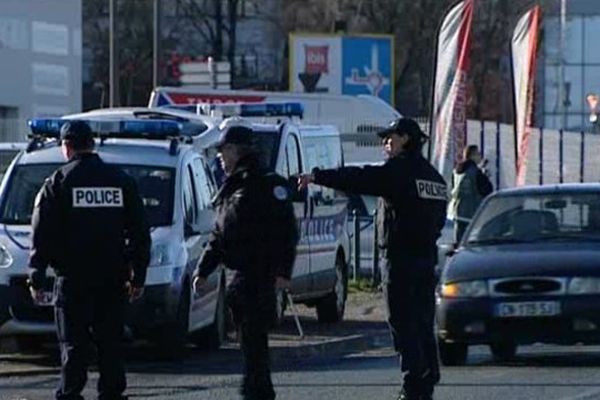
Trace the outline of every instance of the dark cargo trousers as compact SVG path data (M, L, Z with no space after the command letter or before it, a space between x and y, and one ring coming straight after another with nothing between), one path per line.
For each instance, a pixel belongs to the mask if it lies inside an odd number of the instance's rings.
M435 262L429 259L398 257L388 257L387 262L383 270L384 290L387 303L389 324L395 349L401 355L401 369L404 374L403 389L410 397L429 396L433 394L435 384L440 381L440 374L437 343L434 330L436 277L434 272Z
M123 289L114 284L109 287L83 287L77 283L61 277L56 280L56 294L55 317L60 348L62 365L60 385L56 392L56 400L79 400L84 398L80 395L87 381L87 369L91 353L92 342L97 346L98 367L100 376L97 386L99 400L116 400L125 399L122 395L126 387L126 383L122 347L125 300Z

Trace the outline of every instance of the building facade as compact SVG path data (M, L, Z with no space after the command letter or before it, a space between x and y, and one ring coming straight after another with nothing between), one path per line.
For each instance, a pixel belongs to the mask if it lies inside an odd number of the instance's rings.
M26 120L36 116L53 116L79 111L81 107L81 0L44 1L40 0L1 0L0 8L0 142L25 141L27 132Z
M536 110L536 125L551 129L582 130L589 130L593 127L589 121L590 110L586 100L587 93L600 93L600 53L597 47L597 39L600 35L600 2L596 0L567 0L566 5L566 24L564 28L564 49L561 55L561 30L560 15L557 9L547 11L544 17L544 31L538 71L538 95ZM560 100L562 83L562 103Z

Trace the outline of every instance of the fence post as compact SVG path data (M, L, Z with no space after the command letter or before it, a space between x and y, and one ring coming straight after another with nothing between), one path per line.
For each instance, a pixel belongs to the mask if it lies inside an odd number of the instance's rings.
M356 281L357 277L360 272L361 253L360 238L360 222L358 214L357 209L354 209L353 212L354 238L353 237L354 251L353 276L353 281Z
M580 151L580 182L582 183L585 181L584 176L585 171L584 167L585 165L585 134L584 130L581 130L580 135L581 133L581 137L580 144L581 144Z
M544 132L544 127L540 128L539 145L539 185L543 185L544 181L543 176L543 158L544 160L543 154L544 156L543 146L544 140L543 142Z
M500 159L501 155L500 144L500 121L497 121L496 124L496 190L500 189Z
M485 157L485 140L484 136L485 126L485 122L486 121L482 120L480 122L480 150L482 157Z
M564 133L563 129L560 129L559 132L559 183L563 183L564 182L563 161L564 163L563 156L564 158L563 149L563 139Z
M372 264L372 285L375 286L379 283L379 249L378 244L379 240L378 236L379 230L377 224L378 212L378 208L376 208L373 214L373 248L372 255L373 259Z

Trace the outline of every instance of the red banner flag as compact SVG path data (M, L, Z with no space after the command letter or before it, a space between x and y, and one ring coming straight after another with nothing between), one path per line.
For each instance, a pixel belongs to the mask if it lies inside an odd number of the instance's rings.
M430 155L432 163L446 179L450 180L453 167L460 159L465 146L466 134L466 118L467 96L466 79L470 61L471 35L471 29L473 14L474 0L465 0L457 3L446 13L439 31L437 43L432 103Z
M513 33L511 48L515 124L514 122L515 138L516 180L516 186L524 185L526 176L530 134L532 122L537 54L538 38L541 19L541 6L535 6L520 18Z

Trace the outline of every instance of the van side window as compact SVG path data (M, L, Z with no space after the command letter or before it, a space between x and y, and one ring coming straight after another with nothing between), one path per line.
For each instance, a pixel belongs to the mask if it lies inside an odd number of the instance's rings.
M184 217L186 222L192 225L195 225L197 217L197 211L198 209L197 202L193 180L193 173L190 165L184 170L183 179L183 185L182 185L184 209Z
M211 208L211 200L214 192L212 179L207 175L205 165L200 158L195 158L193 161L194 166L193 170L193 174L196 188L196 192L198 201L198 206L200 210Z
M287 170L286 172L288 177L293 176L300 174L301 170L300 160L298 138L294 135L290 135L287 142L286 147L286 152Z

